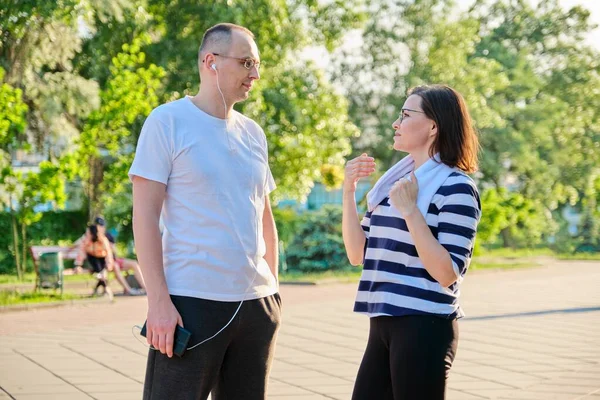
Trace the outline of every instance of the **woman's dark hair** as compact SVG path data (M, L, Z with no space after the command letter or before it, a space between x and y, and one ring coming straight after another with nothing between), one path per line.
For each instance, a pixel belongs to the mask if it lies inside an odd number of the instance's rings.
M437 129L437 135L429 151L430 156L440 153L441 161L448 166L456 167L468 173L476 172L478 165L479 141L465 102L463 98L457 91L446 85L426 85L413 88L409 91L409 95L418 95L422 101L421 106L426 116L435 122Z
M97 225L89 225L88 228L90 232L92 238L92 242L97 242L98 240L98 229Z

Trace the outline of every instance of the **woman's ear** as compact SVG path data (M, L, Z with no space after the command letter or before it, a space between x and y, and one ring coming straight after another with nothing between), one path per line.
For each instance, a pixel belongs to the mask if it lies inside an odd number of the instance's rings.
M430 137L436 136L438 131L437 126L435 122L432 122L432 125L430 131Z

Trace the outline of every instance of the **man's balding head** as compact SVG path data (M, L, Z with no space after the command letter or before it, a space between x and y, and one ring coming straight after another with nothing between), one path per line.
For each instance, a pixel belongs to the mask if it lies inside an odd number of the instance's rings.
M212 97L211 101L222 100L227 110L227 104L231 105L247 99L254 81L260 79L259 69L260 65L260 58L257 46L254 40L254 35L247 29L237 25L224 23L213 26L205 32L198 56L198 65L201 84L200 92L207 93L207 96Z
M241 26L229 23L220 23L208 29L204 34L203 39L198 52L198 62L201 63L206 53L225 53L230 49L232 42L233 31L241 32L246 34L254 40L254 34L248 29Z

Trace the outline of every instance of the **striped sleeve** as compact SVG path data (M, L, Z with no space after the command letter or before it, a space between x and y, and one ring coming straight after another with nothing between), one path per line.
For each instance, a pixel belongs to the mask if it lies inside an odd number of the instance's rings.
M452 174L438 192L444 198L439 206L438 223L438 239L440 243L449 253L451 257L454 271L459 280L464 275L470 262L472 255L477 228L481 215L481 207L479 195L474 182L467 175L457 174Z
M367 239L369 239L370 230L371 222L371 218L372 212L367 211L364 216L361 222L361 226L364 232Z

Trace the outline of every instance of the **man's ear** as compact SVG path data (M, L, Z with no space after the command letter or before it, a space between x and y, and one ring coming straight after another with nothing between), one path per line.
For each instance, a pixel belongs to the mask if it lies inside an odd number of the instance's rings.
M203 64L205 64L207 68L212 69L212 65L215 65L216 61L216 57L210 53L208 53L205 57L203 61Z

